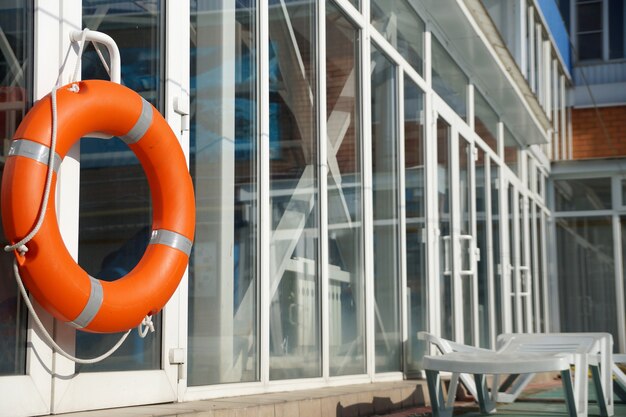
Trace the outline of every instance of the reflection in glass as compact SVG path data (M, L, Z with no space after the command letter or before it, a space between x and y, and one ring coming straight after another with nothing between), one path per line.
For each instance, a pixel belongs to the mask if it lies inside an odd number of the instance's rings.
M81 140L79 263L90 275L105 280L115 280L127 274L137 263L144 253L151 233L151 204L149 188L143 169L130 149L118 138L107 140L90 138ZM107 33L114 39L120 50L122 66L122 83L137 92L158 109L162 107L161 30L162 5L159 0L143 2L141 6L131 1L112 1L84 0L82 14L85 27ZM157 331L142 340L134 331L118 351L106 360L97 364L76 366L79 372L155 369L160 368L161 349L160 314L155 319ZM76 335L76 354L80 357L93 357L102 353L116 342L120 334L102 335L78 331ZM109 79L94 49L90 47L83 55L82 79Z
M315 50L316 2L309 0L285 3L272 0L269 8L270 114L270 194L271 202L270 293L270 380L312 377L321 375L319 288L319 216L317 171L319 163L316 123L317 112L316 57Z
M248 1L237 1L225 7L223 2L191 2L191 87L190 166L196 194L197 226L194 248L190 261L189 288L189 385L200 385L258 380L258 341L257 316L258 284L257 276L258 242L257 160L259 150L257 144L256 52L254 48L256 37L255 7Z
M559 299L561 330L565 332L609 332L618 341L615 269L612 220L609 216L593 217L560 218L556 221L557 255L559 294Z
M437 122L437 169L438 213L440 235L439 250L440 289L442 312L441 333L443 338L454 340L453 327L452 261L451 220L451 175L450 154L451 126L439 118Z
M371 102L372 116L371 128L372 138L372 174L373 180L374 260L375 336L376 372L400 371L401 367L400 305L399 304L400 288L398 240L398 168L397 164L398 130L396 123L397 106L396 69L386 56L373 47L372 52Z
M410 335L416 335L418 331L428 330L428 316L426 262L426 249L424 232L426 227L425 216L425 155L424 132L424 93L405 76L404 93L404 114L405 180L406 212L406 254L407 276L407 296L409 305L408 326ZM406 355L406 371L415 371L421 369L420 363L427 347L423 341L419 341L414 337L409 337Z
M462 119L467 121L467 93L469 82L468 78L437 38L433 36L431 45L432 53L432 84L435 91Z
M518 235L519 229L516 228L516 219L519 208L517 204L518 193L510 183L507 187L508 209L508 221L509 239L508 243L509 253L509 264L510 266L508 274L510 294L512 294L511 299L511 319L514 331L520 332L524 331L519 328L518 316L519 294L516 290L516 283L520 272L517 268L520 264L518 259L519 251L517 246L518 242ZM503 276L508 277L505 271Z
M359 31L344 16L332 2L327 2L326 17L327 125L328 205L329 297L330 376L365 373L365 329L363 255L361 140L359 129L359 73L358 69Z
M489 313L491 308L489 293L490 289L490 279L488 263L490 258L489 249L489 226L487 222L487 215L491 205L488 199L489 186L490 182L486 175L486 163L488 163L485 152L479 148L475 165L476 187L476 239L477 247L481 256L476 265L478 293L479 343L480 347L489 348L491 339Z
M598 210L610 210L612 207L611 178L584 178L580 179L554 180L555 211L575 211Z
M500 245L501 219L499 199L500 198L499 173L499 168L497 162L490 158L490 169L491 173L490 180L491 194L492 236L493 248L492 246L493 261L492 265L494 273L494 298L495 324L496 334L500 334L504 331L503 322L502 282L503 278L501 260Z
M460 253L460 269L462 284L463 305L460 307L462 312L463 322L464 343L471 345L475 344L474 337L474 328L479 324L474 321L474 312L476 307L474 301L474 288L473 281L475 278L471 272L475 268L472 264L473 257L472 256L473 248L472 243L474 238L472 227L473 220L471 210L473 200L471 171L471 167L473 163L473 154L471 144L464 138L459 136L458 144L459 178L459 195L458 195L460 211L460 237L459 241Z
M407 61L419 74L423 74L424 39L425 23L417 14L414 8L409 4L407 0L373 0L371 3L371 17L373 26L378 30Z
M535 316L535 322L537 325L536 332L546 332L544 309L544 305L545 283L543 271L543 248L545 239L543 234L542 219L543 213L541 207L537 204L533 204L531 215L531 248L535 251L533 256L531 257L532 265L531 269L532 273L534 289L533 298L533 312Z
M5 160L11 139L31 103L32 86L33 28L33 9L30 1L0 0L0 38L3 46L0 50L0 176L2 176ZM23 375L26 370L26 342L27 314L15 283L12 270L14 255L0 249L0 376L9 375ZM0 222L0 241L4 247L6 239Z
M504 160L506 165L517 175L519 175L519 169L520 147L518 143L509 129L505 125L503 134L504 156Z
M476 87L474 93L475 104L474 111L474 119L475 131L482 140L493 150L497 152L497 144L499 116Z

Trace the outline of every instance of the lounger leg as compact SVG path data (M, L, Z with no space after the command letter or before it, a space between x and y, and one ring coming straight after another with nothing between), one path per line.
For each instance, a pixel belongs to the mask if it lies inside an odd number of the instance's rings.
M569 417L577 417L576 404L571 376L570 370L562 370L561 373L562 382L564 390L565 398Z
M431 403L433 417L451 417L452 415L453 407L446 407L443 395L443 390L441 384L441 379L438 371L426 370L427 381ZM449 395L455 395L455 393L449 393Z
M496 403L492 400L492 396L489 395L488 386L487 388L486 378L484 374L474 374L475 381L477 394L477 398L480 408L481 413L485 414L489 414L495 412L496 407Z
M589 384L588 377L588 372L589 368L588 363L588 359L586 354L577 354L575 357L574 395L576 403L577 412L582 416L587 416L588 410L588 388Z
M498 393L498 401L500 402L511 403L515 401L530 382L534 378L535 374L531 373L527 374L514 374L509 376L503 385L499 388L502 389L505 387L504 391ZM504 392L509 389L511 390L508 392Z
M598 405L600 409L601 415L605 417L609 417L613 415L613 413L609 414L608 405L608 400L605 395L601 380L600 370L598 366L591 365L593 385L594 384L597 400Z
M613 382L614 391L622 401L626 402L626 376L617 365L618 364L613 364L612 371L615 375L615 379Z

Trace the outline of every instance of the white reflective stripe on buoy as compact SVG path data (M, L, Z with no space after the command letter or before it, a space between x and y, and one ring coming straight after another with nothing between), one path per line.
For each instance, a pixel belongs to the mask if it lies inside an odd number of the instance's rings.
M193 242L186 237L178 233L172 231L161 229L153 230L150 241L150 244L162 244L173 248L181 251L189 256L192 248Z
M49 159L50 148L40 143L25 139L17 139L12 141L7 156L20 156L32 159L45 165L48 165ZM58 172L62 159L59 154L55 152L53 166L53 172Z

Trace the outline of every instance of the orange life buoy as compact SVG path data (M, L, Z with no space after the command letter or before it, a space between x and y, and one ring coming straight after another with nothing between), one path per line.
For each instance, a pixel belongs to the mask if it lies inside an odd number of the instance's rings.
M25 285L37 301L56 318L88 332L119 332L138 326L146 315L151 315L161 310L177 288L187 266L195 230L195 202L192 182L182 150L174 133L156 109L135 92L121 85L102 80L89 80L76 83L80 88L61 87L57 91L58 120L56 153L54 167L55 172L72 145L86 135L97 132L118 136L128 144L142 165L150 187L153 209L152 238L140 262L125 276L113 282L102 281L89 275L73 259L63 243L56 217L54 190L48 202L43 224L28 246L29 250L25 256L16 255ZM52 125L51 98L49 94L34 105L15 133L6 161L2 180L1 201L2 218L5 234L11 242L17 242L31 231L38 218L46 177ZM52 179L52 191L56 183L56 173Z

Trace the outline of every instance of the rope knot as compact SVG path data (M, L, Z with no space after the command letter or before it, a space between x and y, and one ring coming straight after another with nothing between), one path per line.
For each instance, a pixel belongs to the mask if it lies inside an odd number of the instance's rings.
M70 91L76 93L80 92L80 88L78 84L77 83L73 83L68 89Z
M152 316L150 315L146 315L140 324L137 329L138 333L141 338L145 338L146 337L148 333L153 333L155 330L154 324L152 320Z

